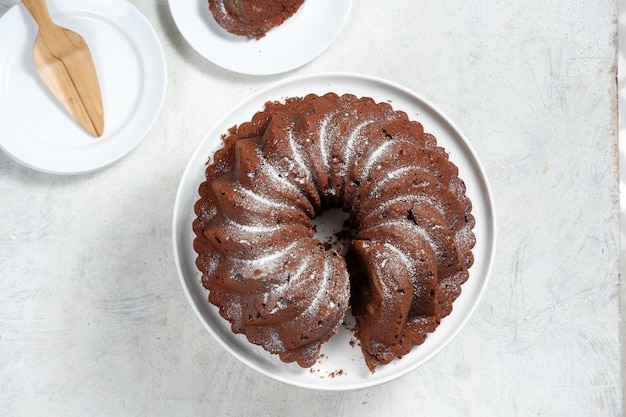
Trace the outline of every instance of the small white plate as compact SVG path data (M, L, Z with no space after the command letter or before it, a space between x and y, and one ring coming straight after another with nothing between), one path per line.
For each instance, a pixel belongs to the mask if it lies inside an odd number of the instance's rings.
M208 7L208 0L169 0L170 9L174 20L183 36L192 47L205 58L226 69L243 74L258 75L278 74L297 68L309 62L326 50L338 34L346 21L351 7L352 0L306 0L297 12L279 26L272 29L261 40L251 40L230 33L217 24Z
M166 66L162 47L151 25L129 2L122 0L56 0L48 2L51 18L58 24L79 33L89 46L98 75L103 101L105 123L103 136L95 138L80 127L57 101L40 79L32 61L33 46L38 30L37 24L22 4L16 4L0 20L0 63L0 148L20 163L40 171L59 174L75 174L88 172L108 166L124 156L138 145L154 123L162 105L166 87Z
M229 112L210 130L191 157L182 177L176 197L173 218L173 239L174 253L180 279L191 305L202 322L221 345L248 366L274 379L296 386L322 390L349 390L375 386L392 380L421 366L448 345L468 321L484 292L493 263L495 251L496 221L491 191L484 171L469 142L450 120L425 99L404 87L379 79L355 74L319 74L285 80L260 91L243 101ZM200 284L201 276L195 265L196 254L192 245L194 237L191 224L194 219L194 205L198 198L198 187L205 179L204 173L207 161L221 145L221 136L232 126L250 120L255 113L263 108L265 102L295 96L304 96L310 93L322 94L327 92L346 93L371 97L380 102L389 102L397 110L403 110L413 119L421 122L426 131L435 135L440 146L444 147L450 155L450 160L458 166L460 176L466 183L467 193L473 204L472 212L476 219L475 233L477 242L473 250L475 261L470 270L470 279L463 285L461 296L454 302L452 314L442 320L441 325L419 346L415 346L409 354L377 369L372 375L365 365L360 348L348 326L341 328L340 332L321 348L323 356L311 369L304 369L296 365L283 363L275 356L248 342L245 336L233 334L228 323L220 317L217 308L207 302L208 293Z

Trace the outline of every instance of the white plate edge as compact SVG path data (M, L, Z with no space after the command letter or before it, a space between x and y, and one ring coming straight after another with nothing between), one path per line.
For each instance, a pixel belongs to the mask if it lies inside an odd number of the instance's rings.
M399 84L380 78L364 74L344 72L325 72L292 77L269 85L251 94L230 109L216 122L199 143L190 157L180 181L175 201L172 226L173 234L173 248L179 279L184 288L186 296L198 318L211 334L226 350L243 363L262 374L275 380L291 385L309 389L324 391L342 391L366 388L387 383L415 370L434 357L449 345L463 329L471 318L479 305L490 279L496 252L496 220L495 207L491 187L484 168L476 152L467 138L450 118L438 109L434 104L419 94ZM485 230L490 233L491 238L485 255L489 258L484 267L483 279L476 298L465 316L459 320L455 330L449 334L445 341L420 361L386 378L380 378L370 383L366 383L346 385L332 384L324 385L314 385L272 374L259 367L254 362L242 357L233 351L216 333L203 318L198 308L194 303L180 264L176 232L179 228L176 222L176 214L179 210L181 186L188 175L193 161L198 158L203 144L214 134L213 130L224 123L233 113L266 95L270 91L308 80L318 81L325 78L349 80L354 79L361 81L368 81L399 90L423 103L444 120L462 141L462 145L469 151L470 159L480 175L481 185L485 188L486 194L480 194L486 201L485 213L487 220L487 226Z

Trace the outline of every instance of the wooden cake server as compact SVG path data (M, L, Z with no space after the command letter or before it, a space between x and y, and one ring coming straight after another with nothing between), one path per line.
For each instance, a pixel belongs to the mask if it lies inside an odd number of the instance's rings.
M24 4L38 25L39 31L34 46L33 55L35 66L41 78L55 97L79 124L86 130L94 136L100 137L104 129L104 117L101 93L97 75L90 51L85 41L79 34L55 24L52 20L44 0L23 0Z

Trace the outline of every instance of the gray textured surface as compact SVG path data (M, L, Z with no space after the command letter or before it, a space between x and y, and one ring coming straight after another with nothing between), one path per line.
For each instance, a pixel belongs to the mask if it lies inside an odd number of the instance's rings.
M159 119L139 147L112 167L85 176L61 177L34 172L0 153L0 407L7 416L58 415L269 415L416 415L502 416L515 415L620 416L623 410L620 365L619 275L619 197L617 155L617 3L607 0L570 0L548 4L541 0L485 2L455 0L397 2L355 1L345 28L330 48L313 62L288 74L262 77L243 76L220 69L197 54L179 34L164 0L131 0L154 27L162 42L168 65L168 91ZM187 302L176 275L171 244L171 218L176 188L189 156L215 121L250 93L284 77L323 71L362 72L398 82L430 99L459 125L475 147L491 181L499 220L497 257L489 287L473 318L453 343L426 365L397 381L372 389L343 393L310 392L280 384L249 370L223 350L204 329ZM1 14L16 1L0 0Z

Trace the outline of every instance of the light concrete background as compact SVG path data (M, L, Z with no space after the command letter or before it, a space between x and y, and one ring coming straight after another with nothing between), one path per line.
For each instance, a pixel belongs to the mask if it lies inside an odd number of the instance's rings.
M113 166L92 174L64 177L33 172L0 153L0 409L5 416L158 416L187 415L245 416L410 415L469 416L623 416L620 342L618 120L617 30L624 25L614 0L516 1L421 0L400 2L356 0L345 28L330 48L312 63L286 74L258 77L228 73L199 56L180 35L165 0L131 0L154 27L166 53L169 87L160 117L139 147ZM225 352L205 330L187 302L176 273L171 244L171 216L178 182L190 155L216 120L249 94L284 77L327 71L359 72L389 79L424 95L446 113L470 139L487 171L494 193L498 220L498 251L490 284L476 313L453 343L423 367L387 385L355 392L331 393L306 391L278 383L252 371ZM0 15L17 1L0 0Z

